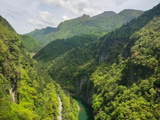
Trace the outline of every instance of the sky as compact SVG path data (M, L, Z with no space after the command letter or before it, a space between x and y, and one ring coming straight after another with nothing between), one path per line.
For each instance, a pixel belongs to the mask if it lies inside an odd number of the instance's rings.
M44 28L49 26L52 27L57 27L61 22L81 16L84 14L86 14L92 17L93 16L101 13L105 11L113 11L117 13L125 9L132 9L141 10L145 11L150 9L160 3L160 0L0 0L0 15L6 19L13 27L17 32L17 33L22 34L28 33L34 30L35 29L39 29Z

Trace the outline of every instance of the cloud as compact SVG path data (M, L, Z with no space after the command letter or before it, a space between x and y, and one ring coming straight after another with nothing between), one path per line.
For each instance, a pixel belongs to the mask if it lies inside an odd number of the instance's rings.
M53 26L54 27L58 25L56 24L59 24L61 20L60 18L56 17L55 17L47 11L39 11L39 12L35 17L35 19L31 18L30 18L26 21L29 21L27 22L33 25L36 25L40 27Z
M98 12L99 12L99 10L92 6L91 2L88 1L90 0L78 0L80 1L72 0L41 0L42 2L46 4L55 6L63 9L68 11L69 12L74 15L78 15L77 16L81 15L85 13L85 14L89 14L92 15Z
M113 0L113 1L116 5L120 5L124 2L128 0Z
M55 27L56 26L62 21L78 17L84 14L90 15L91 16L99 14L105 11L114 11L118 13L119 12L124 9L136 9L147 10L151 8L159 3L159 0L134 0L136 1L130 0L0 0L0 15L7 19L10 24L14 27L17 32L22 34L25 33L29 32L34 29L36 28L40 29L44 27L51 26Z
M69 20L70 18L66 16L62 16L64 20Z

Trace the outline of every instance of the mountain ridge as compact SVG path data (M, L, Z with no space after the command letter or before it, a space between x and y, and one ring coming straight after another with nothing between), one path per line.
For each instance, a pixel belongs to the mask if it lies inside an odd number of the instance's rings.
M160 33L159 35L160 26L159 22L160 16L160 4L159 4L150 10L146 11L140 16L136 19L134 19L113 31L94 41L81 47L77 47L70 50L51 60L47 67L44 63L42 69L47 69L50 76L61 85L64 89L74 93L78 95L87 101L93 107L94 111L93 113L95 120L120 119L157 119L160 117L159 112L160 112L159 105L160 107L159 90L160 82L159 78L160 72L159 66L160 58L159 60Z
M45 70L40 70L36 64L36 61L32 59L30 53L28 53L23 44L19 35L13 30L11 25L2 17L0 19L0 77L0 120L31 120L50 119L58 120L59 111L58 106L59 106L58 95L61 98L63 107L62 111L62 115L63 119L67 120L74 119L78 119L78 113L77 102L71 98L69 94L62 91L60 86L51 79L47 74Z
M27 33L33 37L35 37L38 41L44 45L45 45L51 41L58 39L65 39L71 37L75 36L73 35L78 35L86 33L90 33L97 30L104 32L107 32L126 23L132 19L137 18L141 13L142 15L143 11L136 10L128 11L131 12L137 13L136 15L134 14L130 14L130 16L126 17L124 12L123 16L122 16L118 14L112 15L106 15L105 18L103 14L107 12L102 13L102 15L98 15L103 17L95 18L89 17L91 16L85 15L85 14L77 18L65 21L60 23L57 27L56 31L54 31L48 34L44 35L40 34L42 33L30 34L31 33ZM35 31L31 32L33 33Z
M116 13L113 11L105 11L102 13L94 16L91 18L97 18L110 17L117 14L118 13Z

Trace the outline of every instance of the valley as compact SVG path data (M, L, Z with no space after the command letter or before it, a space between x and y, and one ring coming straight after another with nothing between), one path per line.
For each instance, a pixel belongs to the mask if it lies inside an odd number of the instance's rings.
M151 9L146 11L130 9L125 9L117 13L110 11L106 11L100 14L91 17L85 14L79 17L62 22L56 27L47 27L42 29L38 29L26 34L18 34L10 24L4 17L0 16L0 101L0 120L158 120L160 117L160 3ZM50 15L46 12L44 13L48 15Z
M88 105L83 99L78 97L72 96L74 100L75 99L78 103L79 107L79 111L78 120L93 120L93 116L92 111L93 111L91 107L91 106Z

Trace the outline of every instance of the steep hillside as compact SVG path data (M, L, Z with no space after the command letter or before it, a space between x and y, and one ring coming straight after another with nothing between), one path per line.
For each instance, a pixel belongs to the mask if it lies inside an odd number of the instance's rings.
M2 25L3 23L3 25L8 27L8 29L14 32L15 32L14 28L10 25L8 21L0 15L0 20Z
M158 119L160 116L159 114L160 110L159 106L160 101L159 97L160 95L159 88L160 84L159 76L160 72L159 67L159 53L160 36L159 32L160 28L159 24L160 20L160 17L156 17L146 25L139 31L134 33L130 38L128 44L130 49L129 53L131 57L129 57L123 61L123 52L127 52L122 50L118 56L115 61L110 64L101 64L93 74L91 75L90 80L93 81L94 87L93 102L94 114L96 120L103 119Z
M35 59L39 62L43 63L44 64L50 63L53 60L61 55L62 55L66 52L71 50L71 49L79 47L83 47L83 46L88 44L98 39L99 38L95 35L91 34L92 35L86 34L79 36L75 36L71 38L65 39L58 39L54 41L53 41L49 44L48 44L35 55L34 58Z
M112 16L117 15L115 12L111 11L106 11L98 15L93 16L92 18L108 18Z
M38 30L40 29L35 29L35 30L27 34L33 37L39 41L42 45L43 45L47 43L44 41L47 37L47 35L51 33L56 31L56 28L51 27L47 27L42 29Z
M41 44L34 38L28 35L20 35L21 40L23 44L28 52L36 53L42 48L42 44Z
M2 17L0 20L0 57L0 120L33 120L48 119L46 120L52 119L57 120L59 112L58 108L59 104L58 97L58 92L63 102L62 105L66 107L62 110L66 112L61 114L64 120L77 119L78 113L77 103L67 95L62 92L58 84L55 83L46 73L46 71L39 70L38 67L35 67L36 63L30 56L30 55L26 50L22 44L21 40L18 34L14 32L9 24L6 25L6 20L5 23Z
M107 34L99 40L98 39L82 47L73 48L62 55L56 57L52 62L47 68L50 76L59 83L60 83L63 88L68 90L84 98L88 103L92 104L94 111L94 117L96 120L117 119L156 119L160 118L159 111L160 113L159 86L160 88L159 79L159 72L160 74L159 65L159 48L160 36L159 32L160 28L159 24L160 18L155 16L160 16L160 3L157 6L150 10L145 12L139 17L126 24L119 28L114 31Z
M142 11L137 11L139 10L136 11L132 9L126 9L117 14L124 17L125 17L125 19L129 21L134 18L137 18L137 14L140 15L142 14Z
M80 35L86 33L90 33L96 30L100 30L108 32L109 31L116 28L117 27L121 26L121 25L126 23L132 19L136 18L143 13L143 11L135 10L126 10L126 12L123 12L122 10L122 14L117 14L113 12L105 12L99 15L93 17L93 18L89 16L84 14L83 16L70 20L65 21L59 24L56 31L52 32L52 33L41 36L41 33L34 36L30 33L28 34L34 37L39 41L45 45L51 41L58 39L65 39L71 37L75 35ZM41 38L38 37L42 36L41 37Z

